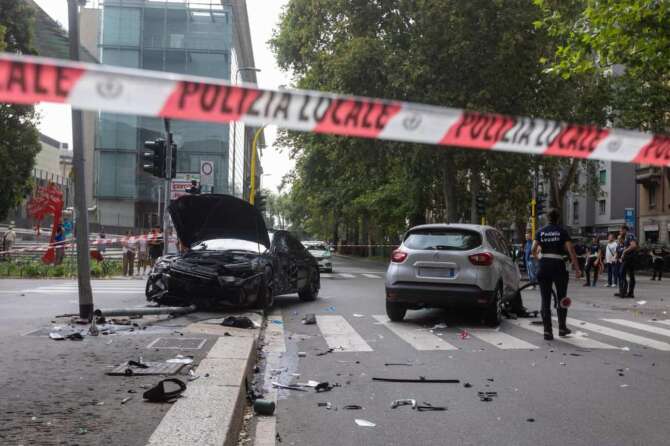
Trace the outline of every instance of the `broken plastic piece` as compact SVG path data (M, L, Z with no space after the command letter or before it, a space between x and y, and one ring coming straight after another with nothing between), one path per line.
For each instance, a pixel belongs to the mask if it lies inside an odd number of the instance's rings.
M467 382L464 384L465 389L466 388L471 388L472 386L473 385Z
M410 379L388 378L383 378L373 377L372 380L375 381L385 382L408 383L448 383L453 384L460 383L460 380L456 379L427 379L424 377L419 377L419 379Z
M446 411L447 409L446 407L442 406L433 406L432 404L425 402L424 401L422 405L417 405L414 409L421 412L422 411Z
M298 357L301 357L302 358L307 356L306 352L298 352Z
M183 356L178 354L176 358L174 358L166 360L166 363L174 363L185 364L189 364L193 363L193 357Z
M303 319L302 322L304 325L312 325L316 324L316 319L315 314L306 314Z
M336 383L332 385L329 384L329 382L322 382L317 384L314 388L316 392L320 393L321 392L325 392L330 391L335 387L339 387L339 384Z
M331 353L335 350L333 348L329 348L329 349L323 352L317 353L316 356L323 356Z
M397 399L399 400L394 400L391 404L391 409L395 409L398 407L407 405L411 405L413 409L416 408L416 400L414 399Z
M122 405L126 403L132 399L132 397L127 397L125 398L121 401L121 403Z
M84 339L83 335L79 332L75 332L65 336L65 338L70 340L81 341Z
M49 336L51 339L59 341L60 340L65 340L65 337L63 336L59 333L55 332L51 332L49 335Z
M149 368L149 366L148 365L143 363L141 358L139 361L129 360L127 364L131 367L143 368L144 369Z
M408 363L386 363L383 365L388 366L411 366L414 364Z
M448 327L446 323L437 323L439 324L435 324L432 329L434 330L437 329L447 329Z
M247 329L254 328L254 323L248 317L244 316L228 316L222 321L221 326L227 326L237 328Z
M272 382L272 386L278 388L290 390L301 391L307 391L301 387L286 385L276 382Z
M342 407L344 408L342 409L347 410L361 410L363 409L362 406L358 405L346 405Z
M154 402L168 402L177 398L186 390L186 384L181 380L174 378L169 378L161 381L154 387L144 392L143 397L149 401ZM179 388L175 390L168 392L165 391L165 383L175 383Z
M463 329L460 333L459 336L461 340L466 340L470 338L470 336L467 330Z
M364 427L376 427L376 424L366 420L362 419L355 419L355 423L359 426Z

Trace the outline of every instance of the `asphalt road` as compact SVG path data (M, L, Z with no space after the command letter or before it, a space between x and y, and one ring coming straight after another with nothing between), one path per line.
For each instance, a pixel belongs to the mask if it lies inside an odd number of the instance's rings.
M388 325L384 308L383 265L365 261L335 257L333 274L324 276L319 300L304 304L291 297L275 299L282 316L286 348L275 380L285 384L315 380L341 384L329 392L279 390L276 429L283 445L393 445L434 444L467 445L668 445L667 419L670 396L670 304L670 282L652 282L640 277L636 300L614 298L612 288L584 288L573 280L568 293L575 301L569 315L575 336L569 341L544 341L528 320L507 321L496 331L481 325L478 315L431 310L409 312L406 322ZM459 379L460 384L404 383L373 382L371 377ZM409 399L447 407L447 411L420 412L407 406L391 409L392 400ZM527 291L523 300L530 309L539 309L539 291ZM304 325L300 322L305 313L316 313L318 325ZM497 392L490 402L481 402L477 392ZM356 418L376 424L373 428L356 425ZM344 405L361 405L361 410L345 410ZM432 330L436 323L446 323L448 328ZM318 356L332 346L334 352ZM406 363L410 365L384 365L388 363ZM318 403L330 403L330 410ZM469 334L462 340L463 328Z

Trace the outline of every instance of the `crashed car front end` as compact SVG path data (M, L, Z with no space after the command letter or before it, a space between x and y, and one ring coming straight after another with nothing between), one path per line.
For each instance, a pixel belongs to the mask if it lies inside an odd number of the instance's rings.
M176 256L161 257L157 262L149 278L150 285L147 286L147 300L162 303L168 301L186 301L191 304L200 301L207 301L212 304L223 304L242 305L254 300L263 285L264 274L259 258L246 259L242 261L233 261L226 255L218 255L194 253L183 257Z

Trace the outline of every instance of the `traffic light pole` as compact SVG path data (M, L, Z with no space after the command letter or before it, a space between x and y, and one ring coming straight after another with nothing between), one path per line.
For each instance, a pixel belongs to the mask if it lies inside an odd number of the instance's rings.
M75 234L77 250L77 270L79 305L79 314L81 319L91 320L93 316L93 299L90 278L90 270L88 228L88 212L86 198L84 146L83 139L83 120L81 111L73 109L72 114L73 146L73 168L75 179L75 205L76 225ZM79 25L78 0L68 0L69 44L69 55L71 60L75 61L79 60Z
M536 212L537 206L537 197L539 185L539 178L537 166L535 169L533 182L534 182L532 190L531 209L531 225L532 237L535 237L537 230L537 216Z
M170 198L171 182L173 174L172 171L172 134L170 130L170 119L164 119L164 124L166 136L165 138L166 142L165 155L165 171L166 183L163 219L163 225L164 247L163 254L167 255L168 251L169 237L169 224L168 226L169 216L168 207L170 203Z

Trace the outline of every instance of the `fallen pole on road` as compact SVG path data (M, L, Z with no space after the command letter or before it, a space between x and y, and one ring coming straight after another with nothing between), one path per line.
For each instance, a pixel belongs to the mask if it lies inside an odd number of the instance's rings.
M151 315L176 314L186 314L196 311L196 305L192 305L187 307L153 307L108 309L110 310L99 309L95 310L94 314L99 317L135 316L136 315L140 316Z

